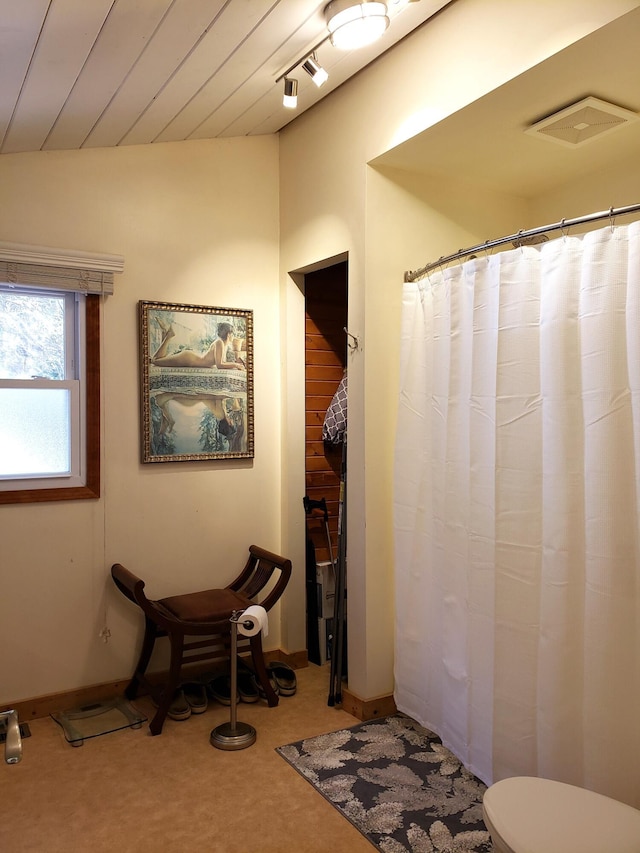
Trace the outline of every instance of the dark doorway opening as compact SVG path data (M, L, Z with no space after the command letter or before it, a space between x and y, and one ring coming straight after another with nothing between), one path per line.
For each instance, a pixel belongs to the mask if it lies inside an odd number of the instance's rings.
M347 362L347 337L345 331L348 313L348 263L344 261L305 275L305 478L306 496L312 502L325 500L328 516L328 525L321 511L307 514L307 642L309 661L322 665L330 656L333 615L332 576L331 557L336 560L338 552L338 524L342 459L342 445L331 445L323 441L322 434L325 416L344 374ZM332 554L329 549L328 538L331 542Z

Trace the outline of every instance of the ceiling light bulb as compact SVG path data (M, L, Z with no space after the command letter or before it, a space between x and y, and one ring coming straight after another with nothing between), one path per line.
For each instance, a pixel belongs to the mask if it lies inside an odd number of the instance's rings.
M333 46L339 49L350 50L366 46L382 36L389 24L389 20L386 3L375 0L364 0L364 2L354 2L354 0L334 0L325 7L324 13Z
M285 77L284 82L284 87L283 104L285 108L294 109L297 107L297 93L298 83L297 79Z
M303 64L302 67L311 77L316 86L320 87L328 78L328 74L325 69L320 66L313 56L309 56Z

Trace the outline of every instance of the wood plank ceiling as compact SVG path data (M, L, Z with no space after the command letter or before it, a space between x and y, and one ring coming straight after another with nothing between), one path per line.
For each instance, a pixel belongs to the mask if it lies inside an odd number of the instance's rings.
M318 89L300 68L291 74L299 80L298 110L286 110L282 105L282 85L275 80L327 36L323 13L326 2L315 0L0 0L0 153L106 147L169 141L275 133L448 4L445 0L389 1L390 26L380 41L359 51L340 52L324 41L316 55L330 75L328 82Z

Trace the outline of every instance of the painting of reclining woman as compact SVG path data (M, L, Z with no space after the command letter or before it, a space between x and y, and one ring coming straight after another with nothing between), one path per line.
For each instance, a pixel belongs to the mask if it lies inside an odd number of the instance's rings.
M253 338L252 312L246 310L142 301L139 305L140 322L142 393L142 462L156 462L253 457Z

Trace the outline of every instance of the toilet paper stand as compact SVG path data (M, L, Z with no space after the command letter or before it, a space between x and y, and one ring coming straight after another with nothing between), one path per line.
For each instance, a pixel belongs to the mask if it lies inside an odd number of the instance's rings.
M233 611L230 620L231 624L230 681L230 721L218 726L211 731L210 738L211 745L222 750L239 750L251 746L256 741L256 730L249 724L237 721L237 638L238 624L242 618L243 611ZM253 627L253 622L244 622L243 627L248 630Z

